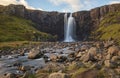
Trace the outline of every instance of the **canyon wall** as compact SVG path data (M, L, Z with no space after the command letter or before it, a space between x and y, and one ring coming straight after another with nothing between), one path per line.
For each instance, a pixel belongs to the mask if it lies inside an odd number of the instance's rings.
M34 27L41 31L49 33L53 35L57 35L58 36L58 40L62 40L64 35L63 36L64 32L64 13L56 12L49 12L37 10L33 10L27 9L22 5L12 5L12 4L8 6L0 6L0 14L14 15L20 17L24 17L22 18L28 19L32 21L36 24ZM76 23L77 27L77 29L76 33L79 40L84 40L88 39L89 36L92 31L98 28L100 22L104 17L105 15L109 13L114 12L120 11L120 4L115 4L111 5L107 5L100 7L92 9L89 11L81 11L73 13L73 15L75 18Z

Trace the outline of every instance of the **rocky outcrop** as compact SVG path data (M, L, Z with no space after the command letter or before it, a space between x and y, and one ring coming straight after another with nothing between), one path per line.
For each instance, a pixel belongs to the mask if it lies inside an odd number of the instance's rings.
M36 23L36 26L35 27L39 30L44 32L49 33L53 35L57 35L59 40L62 39L63 39L64 29L64 13L54 12L48 12L37 10L31 10L27 9L22 5L10 5L8 6L0 6L0 14L5 14L14 15L25 18L31 20L35 23ZM77 27L76 33L78 38L78 39L83 40L84 38L84 40L88 39L89 36L92 31L98 28L100 22L104 17L107 13L115 12L120 11L120 8L117 7L120 7L120 4L114 4L112 5L106 5L101 7L95 8L89 11L81 11L73 13L73 15L75 18L76 23Z

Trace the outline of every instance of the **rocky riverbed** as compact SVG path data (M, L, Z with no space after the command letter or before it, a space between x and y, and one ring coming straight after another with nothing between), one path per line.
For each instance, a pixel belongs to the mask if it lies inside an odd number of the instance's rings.
M40 45L34 45L32 46L9 51L9 53L5 51L0 51L1 56L0 57L0 78L120 78L120 46L119 46L115 43L112 41L109 41L105 42L75 42L71 43L57 42L41 42Z

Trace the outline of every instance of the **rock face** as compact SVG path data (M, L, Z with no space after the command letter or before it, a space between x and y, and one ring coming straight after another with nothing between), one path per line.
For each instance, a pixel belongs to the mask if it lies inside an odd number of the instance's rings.
M36 23L36 26L35 27L41 31L52 34L53 35L57 35L59 40L62 39L63 39L64 29L64 13L54 12L48 12L37 10L31 10L27 9L22 5L11 5L7 6L0 6L0 14L16 15L17 16L25 18L31 20L35 23ZM77 31L76 32L78 39L84 40L88 39L89 36L91 32L92 31L98 27L99 25L99 23L104 17L107 13L120 11L120 8L117 7L120 7L120 4L114 4L112 5L107 5L93 9L89 11L81 11L73 13L73 15L75 18L76 23L77 27Z

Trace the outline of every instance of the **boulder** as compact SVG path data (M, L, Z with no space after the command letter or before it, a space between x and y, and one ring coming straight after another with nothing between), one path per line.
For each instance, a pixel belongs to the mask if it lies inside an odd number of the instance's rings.
M49 78L68 78L66 74L65 73L61 73L57 72L59 73L53 73L49 75Z
M58 61L59 62L63 62L67 60L67 57L62 55L59 55L58 58L57 62Z
M94 57L97 53L97 48L95 47L91 47L88 51L89 54Z
M85 54L79 59L82 60L84 62L89 62L87 61L91 60L92 57L91 56L88 52L87 54Z
M43 56L43 53L38 50L33 49L29 52L28 57L29 59L33 59L40 58Z
M82 45L80 49L81 51L85 51L89 49L90 48L86 45Z
M50 55L50 60L52 61L56 61L58 57L57 55L53 54Z
M80 58L83 54L84 53L80 52L75 56L78 58Z
M108 48L108 54L114 55L118 55L119 49L119 47L115 46L110 46L112 47Z
M112 57L112 55L111 54L107 54L105 58L106 60L110 60Z
M22 71L27 71L31 69L31 67L29 66L21 66L20 69Z
M118 56L113 56L111 60L113 62L117 62L115 61L120 60L120 57Z
M104 47L107 48L112 47L110 46L114 45L114 41L109 41L105 43L104 42Z
M105 60L104 63L105 66L111 68L112 66L112 68L116 66L111 60Z

